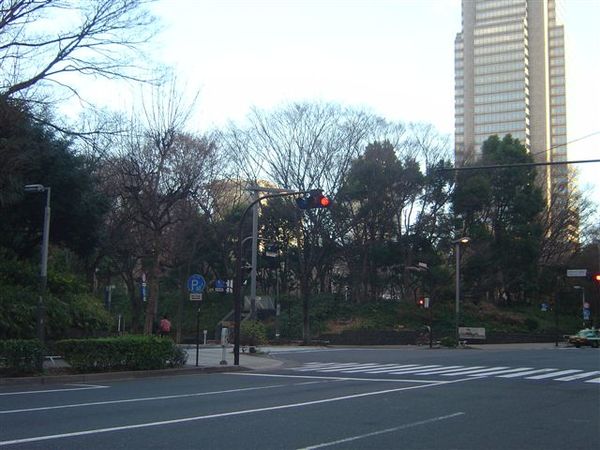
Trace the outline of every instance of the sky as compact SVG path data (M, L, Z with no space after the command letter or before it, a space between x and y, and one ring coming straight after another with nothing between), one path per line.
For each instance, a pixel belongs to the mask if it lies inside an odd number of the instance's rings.
M191 93L199 91L197 110L189 126L199 131L225 125L229 121L242 122L252 107L271 110L291 101L330 101L344 105L365 108L391 121L432 123L441 133L452 136L454 124L454 39L461 26L461 0L158 0L150 9L160 20L163 29L154 40L150 54L156 60L173 67L178 79ZM563 11L567 40L567 81L568 139L578 141L569 146L569 160L600 159L600 5L600 0L565 0ZM580 188L591 189L591 197L600 200L600 163L578 165ZM126 106L130 93L123 92L117 97L107 97L104 90L97 99L111 107Z

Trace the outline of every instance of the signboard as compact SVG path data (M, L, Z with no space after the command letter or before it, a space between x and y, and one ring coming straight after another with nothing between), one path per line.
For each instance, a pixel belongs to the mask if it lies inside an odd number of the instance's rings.
M187 285L188 291L191 293L201 293L203 290L206 284L205 280L202 276L197 274L193 274L188 278Z
M203 298L202 293L190 293L189 296L190 301L202 301Z
M215 282L215 290L216 292L220 292L222 293L226 291L226 289L227 285L225 280L217 279Z
M567 277L587 277L587 269L568 269L567 272Z
M485 332L485 328L475 327L459 327L458 329L459 335L459 339L471 339L484 340L486 339Z

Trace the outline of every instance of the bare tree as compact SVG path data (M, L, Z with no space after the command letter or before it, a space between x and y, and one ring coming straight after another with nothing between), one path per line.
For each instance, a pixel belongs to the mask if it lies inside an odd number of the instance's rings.
M334 104L304 103L294 103L269 113L255 109L249 114L247 127L242 128L232 125L222 138L231 159L241 173L240 177L249 181L267 180L282 188L302 191L321 187L329 195L334 196L352 160L360 154L368 138L380 124L376 117L362 111L344 108ZM310 339L308 315L313 269L321 264L326 254L323 242L329 238L323 225L329 219L322 211L308 210L299 219L296 240L300 248L298 274L303 302L304 328L304 340Z
M72 74L113 79L146 80L135 61L141 60L137 57L142 44L148 41L155 31L155 20L146 9L147 0L3 0L0 5L0 97L9 98L17 96L45 104L54 98L49 89L80 96L70 77Z
M187 211L197 198L201 196L214 179L217 168L216 147L210 138L193 135L184 131L186 120L191 110L191 105L184 103L182 98L173 87L168 91L156 90L150 106L144 108L144 123L133 121L131 134L124 137L110 171L113 175L111 180L118 188L118 197L115 202L121 213L125 215L133 236L139 240L137 256L142 270L148 275L149 293L144 326L145 333L151 332L157 309L159 280L164 274L165 263L170 259L171 246L175 240L170 237L177 224L188 216Z

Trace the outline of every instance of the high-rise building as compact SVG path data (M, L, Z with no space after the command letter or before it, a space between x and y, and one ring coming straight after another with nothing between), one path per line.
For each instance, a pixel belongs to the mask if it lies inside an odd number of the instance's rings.
M532 154L536 162L567 161L564 28L557 16L556 0L462 0L462 29L455 38L455 152L457 166L476 161L481 151L481 144L491 135L496 134L502 137L507 134L519 139ZM555 189L568 189L567 167L561 166L540 166L538 173L538 180L549 203Z

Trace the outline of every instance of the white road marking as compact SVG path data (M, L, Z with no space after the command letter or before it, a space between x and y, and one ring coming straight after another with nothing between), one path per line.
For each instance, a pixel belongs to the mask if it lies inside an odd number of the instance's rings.
M439 365L424 365L420 366L417 366L412 368L399 370L395 370L386 372L386 373L395 375L397 374L412 373L428 369L438 368L442 367Z
M444 372L446 372L453 369L460 370L465 369L465 367L463 366L445 366L445 367L433 369L430 369L423 371L414 372L415 375L425 375L436 374Z
M357 365L360 363L356 363L354 362L352 363L345 363L333 364L325 368L318 370L338 370L344 368L349 368ZM302 369L297 369L300 371L305 371L316 370L315 368L311 367L312 368Z
M520 372L533 369L534 368L526 367L519 367L521 368L516 368L504 370L500 370L491 372L486 372L482 374L476 375L483 377L492 376L510 373L519 372Z
M370 437L393 432L414 427L416 426L425 425L444 420L460 416L465 414L463 411L451 414L437 417L407 424L401 425L397 427L390 428L360 435L334 441L318 444L313 446L305 447L299 450L312 450L350 442Z
M377 373L377 371L384 371L398 369L403 367L407 367L407 365L387 364L373 364L374 367L353 370L352 373L359 373L363 372L368 373ZM411 365L409 366L413 366L415 365Z
M152 422L95 429L50 435L37 436L33 437L0 441L0 446L4 446L66 438L120 431L146 428L170 425L210 419L244 415L249 414L270 411L282 410L322 404L367 397L387 394L409 390L422 389L452 383L454 382L438 382L433 384L423 384L363 393L328 398L304 402L287 404L221 413ZM455 380L454 383L461 381L469 381L465 379L463 380Z
M485 366L473 366L469 367L466 367L451 369L449 367L445 368L443 367L439 370L441 370L440 374L443 373L453 374L454 373L463 371L468 369L469 370L481 369L487 367ZM447 370L442 370L445 369Z
M95 385L82 385L86 387L77 388L55 389L40 390L30 391L8 392L4 393L0 393L0 396L20 395L31 394L47 393L54 392L64 392L84 390L99 389L109 388L111 386Z
M240 392L275 388L289 386L285 384L277 384L279 385L274 385L226 390L184 394L148 397L137 398L117 400L112 400L92 402L41 407L0 411L0 414L9 414L26 412L50 410L102 405L139 402L148 401L194 397Z
M538 380L543 379L552 378L563 375L572 374L577 372L581 372L581 370L571 369L573 370L565 370L538 375L526 377L528 379Z
M589 377L595 375L600 374L600 371L592 371L590 372L586 372L573 375L565 377L557 378L556 381L570 381Z
M529 370L505 375L501 375L498 377L503 378L514 378L522 376L535 374L538 373L544 373L558 370L554 368L547 368L545 369L541 369Z
M333 363L321 363L311 362L309 363L305 363L302 367L298 368L294 368L293 370L301 371L305 371L314 370L318 368L332 367L333 366L337 364Z
M397 365L389 367L381 368L382 369L372 370L366 371L366 373L372 374L389 372L392 370L407 368L413 367L417 367L420 365L414 364L407 364L403 365Z
M319 372L329 372L346 370L355 369L359 369L365 367L365 364L353 363L349 363L351 364L347 364L344 366L340 365L340 366L329 367L324 369L319 369Z
M446 377L457 376L466 376L482 378L487 377L513 378L524 377L528 379L539 380L553 378L558 381L571 381L590 377L599 374L600 371L593 371L582 373L582 369L560 369L550 368L536 369L529 367L522 367L512 368L504 366L487 367L483 366L448 366L407 364L403 365L389 364L365 363L361 364L357 363L321 363L311 362L291 370L298 371L313 371L326 373L355 374L353 373L399 375L415 375L420 376L441 375ZM350 378L355 380L376 381L380 380L364 378ZM600 379L593 379L585 382L600 383ZM416 382L421 380L406 380L401 381L412 381ZM567 374L571 374L567 377L560 377ZM340 381L346 378L339 377Z
M308 375L295 375L277 374L231 372L225 375L242 376L273 377L278 378L298 378L340 381L357 381L380 382L396 382L426 384L441 384L454 383L454 381L428 380L385 378L371 378L349 377L326 376Z
M481 375L486 373L495 371L500 370L509 369L505 366L499 366L497 367L493 367L478 369L474 370L474 369L465 370L451 373L445 373L440 375L445 376L453 376L470 375L468 376L477 375Z

